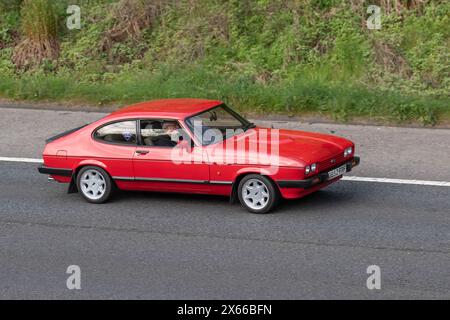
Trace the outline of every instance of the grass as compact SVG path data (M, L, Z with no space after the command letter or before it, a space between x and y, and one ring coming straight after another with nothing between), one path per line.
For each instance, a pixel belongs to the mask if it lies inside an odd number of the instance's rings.
M124 73L110 81L78 82L69 77L39 74L17 77L0 77L0 95L18 100L73 102L101 105L116 104L126 104L160 98L191 97L218 99L225 101L241 112L264 115L269 114L279 114L298 115L310 113L329 115L338 121L348 121L355 117L363 117L377 121L396 122L418 121L424 125L434 125L440 120L448 119L449 113L450 99L415 95L403 95L393 91L371 90L361 86L328 83L323 81L297 78L291 81L285 81L272 84L260 84L245 77L239 78L226 77L198 67L190 67L185 69L165 68L152 73L142 72Z

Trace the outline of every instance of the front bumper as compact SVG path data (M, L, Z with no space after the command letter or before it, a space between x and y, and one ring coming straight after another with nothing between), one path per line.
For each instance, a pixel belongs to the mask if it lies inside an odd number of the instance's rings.
M350 172L354 166L359 165L360 161L360 157L355 156L353 159L344 163L329 169L327 172L319 173L319 174L304 180L288 180L276 181L280 188L300 188L307 189L311 187L315 186L323 182L329 181L328 178L328 172L332 170L341 166L346 165L347 169L346 172Z
M38 169L39 173L43 174L59 176L70 177L72 176L72 169L52 168L44 166L39 166Z

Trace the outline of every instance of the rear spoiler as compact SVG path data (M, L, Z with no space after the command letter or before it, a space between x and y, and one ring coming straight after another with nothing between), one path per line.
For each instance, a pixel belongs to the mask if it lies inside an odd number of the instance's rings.
M49 143L63 137L75 132L87 126L89 124L85 124L85 125L72 129L68 130L64 132L54 136L47 139L46 138L46 143Z

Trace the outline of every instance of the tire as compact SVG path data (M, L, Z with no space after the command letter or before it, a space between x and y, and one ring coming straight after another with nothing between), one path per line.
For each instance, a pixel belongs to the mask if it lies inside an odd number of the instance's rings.
M277 204L280 198L278 189L270 179L262 175L256 174L251 174L244 177L240 182L237 190L239 199L242 206L250 212L252 213L261 214L269 213ZM250 190L255 187L259 190L252 191Z
M113 183L111 178L107 172L103 169L99 167L93 166L86 166L81 169L77 175L77 186L79 191L85 200L90 203L99 204L104 203L110 199L112 195L113 187Z

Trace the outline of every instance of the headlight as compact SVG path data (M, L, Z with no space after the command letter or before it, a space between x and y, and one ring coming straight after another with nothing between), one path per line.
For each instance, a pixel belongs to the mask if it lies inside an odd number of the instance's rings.
M353 148L351 147L347 148L346 148L344 152L344 157L346 157L352 154L353 152Z
M316 171L317 167L317 164L315 163L310 165L309 165L305 167L305 174L307 175Z

